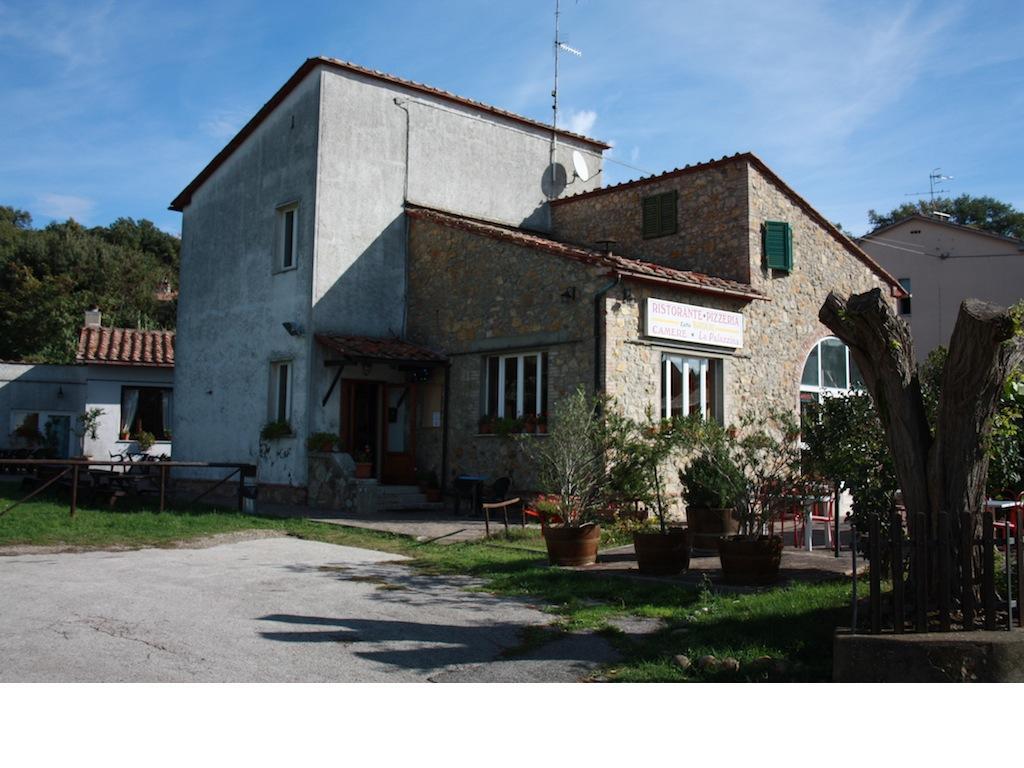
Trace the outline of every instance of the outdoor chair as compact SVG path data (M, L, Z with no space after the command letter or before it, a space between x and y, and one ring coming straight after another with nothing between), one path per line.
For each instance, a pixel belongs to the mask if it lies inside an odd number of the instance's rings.
M492 511L501 510L504 518L505 533L508 534L509 530L509 508L518 504L521 512L521 527L525 530L527 512L525 506L519 497L495 502L486 502L481 504L485 520L485 537L489 537L490 515Z
M493 504L497 502L501 502L506 500L511 484L511 478L507 477L499 477L481 497L481 502Z
M824 523L828 546L833 546L834 512L834 497L830 494L816 498L812 501L811 512L808 522L801 513L798 519L799 531L801 536L804 532L804 526L809 523L813 532L814 523ZM798 541L800 536L794 536Z

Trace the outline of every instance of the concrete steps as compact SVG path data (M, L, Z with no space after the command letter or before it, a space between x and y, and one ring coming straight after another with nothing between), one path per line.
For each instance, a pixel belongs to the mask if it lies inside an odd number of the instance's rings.
M379 485L377 489L378 510L391 512L414 511L442 511L444 507L444 502L428 502L424 493L420 492L417 486L385 485Z

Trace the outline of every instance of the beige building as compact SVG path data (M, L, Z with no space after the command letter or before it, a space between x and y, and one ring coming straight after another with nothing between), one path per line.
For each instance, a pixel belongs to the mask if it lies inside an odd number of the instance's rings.
M1024 241L950 223L940 218L916 215L876 230L858 240L858 244L901 283L912 296L899 302L899 313L911 324L916 357L921 362L935 347L948 345L961 302L968 298L980 299L1004 306L1010 306L1024 299Z
M526 432L542 432L544 418L559 399L579 386L609 392L633 417L670 417L698 412L727 424L746 413L778 408L797 411L800 402L847 389L858 379L847 351L816 318L829 289L846 294L881 288L886 296L900 296L899 283L752 154L739 155L553 201L551 232L542 233L409 205L409 340L446 356L449 395L439 430L420 430L416 463L440 471L449 481L457 475L511 475L519 488L530 488L532 475L513 443L495 436L496 426ZM428 384L444 387L440 370Z

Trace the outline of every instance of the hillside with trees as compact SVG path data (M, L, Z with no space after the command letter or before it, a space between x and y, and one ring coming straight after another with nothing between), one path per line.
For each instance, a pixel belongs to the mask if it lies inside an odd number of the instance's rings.
M30 213L0 205L0 359L60 363L73 362L84 310L95 304L102 310L104 325L158 329L174 329L176 302L159 301L155 294L165 280L176 291L181 241L147 221L121 218L106 227L87 228L71 219L34 229Z

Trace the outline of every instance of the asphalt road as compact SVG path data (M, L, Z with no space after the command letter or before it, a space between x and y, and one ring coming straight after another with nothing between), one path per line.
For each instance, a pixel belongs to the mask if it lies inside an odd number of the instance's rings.
M564 646L523 661L491 664L506 649L520 644L522 627L549 623L552 617L524 603L463 590L469 580L420 576L398 563L402 558L377 552L289 538L269 538L224 544L203 549L166 549L0 557L0 681L237 682L387 682L441 680L573 680L606 656L605 649L583 649L583 657Z

